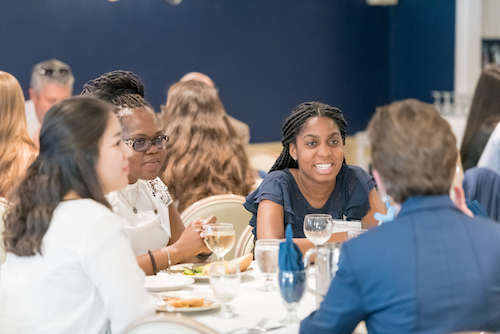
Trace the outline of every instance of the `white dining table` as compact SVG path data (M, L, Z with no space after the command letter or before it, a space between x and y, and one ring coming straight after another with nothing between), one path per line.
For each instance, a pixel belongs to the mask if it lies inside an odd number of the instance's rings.
M250 266L254 271L245 275L241 275L241 280L236 297L230 304L238 315L238 317L230 319L225 319L215 316L220 310L219 308L197 312L183 312L183 315L191 318L223 334L239 328L248 328L254 326L263 318L270 319L264 324L266 328L282 325L279 320L284 319L287 313L277 285L277 277L275 280L275 291L262 292L256 288L264 284L264 278L259 269L257 264L254 260ZM306 291L297 310L298 317L302 320L316 309L316 298L310 293ZM208 280L203 280L197 279L195 283L182 288L182 290L196 293L207 294L213 294ZM299 324L286 324L286 326L275 330L270 331L270 333L277 334L290 334L299 333ZM352 334L362 334L366 333L366 328L362 322ZM307 278L313 284L314 278ZM243 334L244 331L238 332Z

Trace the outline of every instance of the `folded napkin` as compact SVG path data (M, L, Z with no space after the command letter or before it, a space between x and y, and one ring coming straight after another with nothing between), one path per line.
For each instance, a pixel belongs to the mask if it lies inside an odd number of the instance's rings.
M468 208L472 212L474 216L479 217L489 218L489 216L487 212L483 206L477 201L477 199L472 202L471 202L466 199L466 204Z
M378 225L391 221L395 218L396 212L396 207L390 205L390 198L388 195L385 202L387 208L387 212L386 215L384 215L378 212L374 213L374 217L379 223Z
M285 242L280 243L279 256L279 270L303 270L304 268L302 258L302 254L299 248L293 241L293 233L292 228L290 223L286 227L286 232L285 234L286 238Z

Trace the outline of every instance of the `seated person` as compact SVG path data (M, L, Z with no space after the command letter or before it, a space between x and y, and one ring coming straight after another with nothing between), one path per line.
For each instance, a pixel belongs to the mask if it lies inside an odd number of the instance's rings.
M117 114L123 128L122 133L124 141L134 150L130 160L129 185L123 189L109 194L108 199L115 212L123 218L130 235L131 244L140 266L148 275L155 274L159 271L182 261L195 262L204 261L211 255L204 242L203 225L216 220L213 216L204 221L200 218L192 222L189 227L185 228L166 186L158 177L159 172L165 158L165 149L168 139L161 130L160 123L152 108L144 98L144 85L134 73L123 71L113 71L88 82L84 87L83 95L93 95L112 103L117 109Z
M264 179L258 189L247 197L244 205L253 215L250 224L257 239L277 239L284 238L285 225L292 224L296 244L304 251L314 246L304 237L303 224L305 215L317 213L330 214L335 219L361 220L365 229L378 225L374 217L375 212L385 213L386 209L377 192L374 179L361 168L345 164L344 151L347 124L340 110L325 104L313 102L299 104L287 119L283 128L283 150L270 172ZM331 241L338 241L346 238L346 233L333 234Z
M41 130L39 155L27 171L13 197L12 207L8 208L5 218L4 242L7 258L0 271L0 333L121 333L131 323L142 317L155 314L155 303L144 287L144 272L139 268L121 219L111 211L111 207L105 198L105 193L118 190L127 185L130 150L121 139L121 126L110 105L96 99L78 97L63 101L50 109L45 117Z
M211 87L200 81L191 80L174 84L169 88L167 103L161 118L164 133L172 135L171 141L166 149L167 155L164 166L162 178L169 188L173 196L178 202L178 209L181 213L192 204L204 198L215 195L226 194L248 195L255 180L254 174L244 147L237 139L237 134L228 119L222 103L215 88Z
M12 75L6 72L0 71L0 112L0 197L6 198L18 183L24 174L28 166L36 158L37 148L31 139L28 132L24 107L24 98L22 89L17 79Z
M303 320L300 329L300 334L315 333L351 333L360 321L365 321L369 333L416 333L437 334L467 331L500 331L500 226L487 219L468 216L451 200L449 194L455 172L457 159L456 140L447 121L442 118L432 105L413 100L405 100L377 109L368 127L374 176L377 181L396 202L401 204L401 209L396 218L345 243L342 247L337 272L319 309ZM463 202L463 192L455 192L455 201Z

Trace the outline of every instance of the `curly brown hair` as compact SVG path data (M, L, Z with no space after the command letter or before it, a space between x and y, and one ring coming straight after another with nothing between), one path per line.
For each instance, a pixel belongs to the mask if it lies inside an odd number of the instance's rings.
M27 128L24 99L21 86L16 78L7 72L0 71L0 197L7 197L12 190L20 180L27 167L36 157L37 149L30 137Z
M175 199L178 200L178 208L180 213L193 203L203 198L214 195L232 193L246 196L250 191L255 180L244 147L238 139L235 131L228 121L227 115L215 89L201 82L193 80L174 84L169 90L167 104L163 111L161 118L163 131L171 138L166 150L167 155L161 176Z

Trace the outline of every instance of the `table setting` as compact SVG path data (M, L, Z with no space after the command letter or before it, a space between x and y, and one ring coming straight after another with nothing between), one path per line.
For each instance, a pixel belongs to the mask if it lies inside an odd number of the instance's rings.
M290 226L287 226L285 240L258 240L255 249L255 261L252 253L233 260L211 263L207 271L199 264L179 264L157 274L155 278L146 278L146 288L154 295L158 313L165 312L180 313L216 330L223 334L249 334L270 332L278 334L299 333L300 321L316 310L319 305L317 295L310 292L316 285L316 276L307 274L300 249L293 242L293 233ZM217 254L220 260L234 244L234 237L232 244L227 242L223 251L219 246ZM354 333L359 334L366 333L366 329L359 325ZM202 272L186 276L195 268Z

